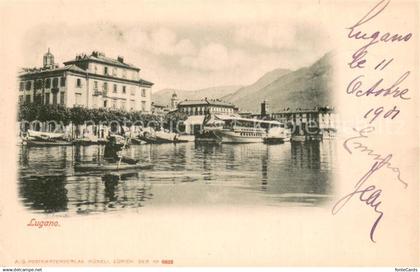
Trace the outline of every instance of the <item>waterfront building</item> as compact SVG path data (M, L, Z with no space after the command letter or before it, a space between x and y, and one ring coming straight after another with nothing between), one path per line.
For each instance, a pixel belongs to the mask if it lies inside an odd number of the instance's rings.
M60 67L55 63L53 54L49 50L43 57L43 67L39 68L25 69L18 75L19 85L19 99L20 103L59 104L68 107L81 106L89 108L100 108L119 109L127 111L141 111L147 113L151 113L151 89L153 83L143 79L139 76L140 68L128 63L120 56L116 59L107 57L101 52L95 51L88 55L84 54L75 56L75 59L64 62L64 66Z
M336 131L336 123L335 125L336 116L334 108L328 107L319 107L312 109L301 109L291 110L288 108L278 112L273 113L270 115L272 119L276 120L292 128L292 132L294 136L299 136L306 137L312 135L318 135L325 139L328 138L334 138Z
M179 112L183 112L190 116L202 116L208 113L215 114L234 114L237 112L237 108L231 103L227 102L217 99L208 99L206 98L201 100L185 100L178 103L177 107Z
M209 114L230 115L237 115L238 108L234 105L228 102L223 101L218 99L208 99L207 98L200 100L186 100L182 101L177 104L177 109L179 112L186 113L189 117L184 122L185 128L185 132L189 134L194 134L201 133L205 117Z
M171 108L166 105L161 104L156 102L152 102L151 106L152 110L151 109L152 114L160 115L164 115L170 112L171 110Z

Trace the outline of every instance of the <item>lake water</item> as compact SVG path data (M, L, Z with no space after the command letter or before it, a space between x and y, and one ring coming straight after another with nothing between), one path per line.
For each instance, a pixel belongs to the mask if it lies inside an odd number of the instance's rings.
M335 146L335 141L325 141L320 143L287 143L279 145L251 144L199 144L193 143L150 145L132 145L125 154L137 158L142 162L154 164L152 169L109 173L87 172L78 172L74 170L74 163L100 159L103 153L103 146L95 146L21 147L19 159L19 196L24 206L34 212L49 213L82 214L113 212L125 210L140 211L149 207L217 205L258 206L263 205L316 206L321 205L332 196Z

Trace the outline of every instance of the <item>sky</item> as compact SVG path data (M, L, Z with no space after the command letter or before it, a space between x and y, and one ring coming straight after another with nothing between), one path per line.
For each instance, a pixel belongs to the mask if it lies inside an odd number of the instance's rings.
M56 62L60 65L65 61L73 59L79 53L90 53L95 50L103 52L108 57L123 56L126 62L136 65L141 69L140 77L154 83L153 91L169 88L191 90L224 85L247 85L254 82L265 73L278 68L293 70L310 65L329 51L328 35L322 26L322 22L308 21L302 16L297 15L289 18L267 18L260 22L233 20L221 22L214 20L202 20L197 22L185 20L173 21L144 21L140 19L127 21L99 20L87 23L71 23L59 21L53 23L43 22L35 25L27 30L22 41L22 48L24 59L24 66L29 67L42 66L42 55L50 48L55 57Z

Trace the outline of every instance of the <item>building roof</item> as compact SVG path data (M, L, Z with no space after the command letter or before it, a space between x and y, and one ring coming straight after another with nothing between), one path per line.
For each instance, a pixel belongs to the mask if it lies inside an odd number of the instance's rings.
M334 112L334 108L328 107L330 106L327 106L323 107L317 107L313 109L304 109L298 108L294 110L289 109L285 109L281 111L278 111L272 113L274 114L286 114L305 113L309 113L328 112Z
M43 75L47 75L53 73L57 73L65 71L69 71L85 75L87 74L100 77L104 77L109 78L109 76L89 73L88 71L83 69L84 66L79 64L82 62L94 61L132 69L140 72L140 69L130 64L124 62L123 58L119 56L117 60L111 58L107 58L104 54L94 51L90 56L86 55L82 55L76 56L75 60L64 62L65 66L61 67L56 66L52 67L44 68L30 68L24 69L19 75L20 78L24 78L29 77L29 78L38 76ZM139 78L139 80L131 80L118 78L118 79L132 82L136 82L144 86L150 87L154 85L152 82Z
M178 103L178 106L195 106L208 105L217 106L230 107L234 108L235 106L231 103L219 100L209 99L205 99L203 100L185 100Z
M151 82L140 78L139 80L140 84L145 85L151 86L155 84Z
M168 106L159 103L153 102L152 103L152 107L161 108L165 108Z
M73 64L71 65L67 65L62 67L46 68L36 68L24 69L23 72L20 73L19 76L22 77L33 75L48 74L48 73L66 71L71 71L81 73L86 73L86 71L80 68Z
M108 64L114 66L131 69L135 70L140 71L140 68L128 63L125 63L123 58L121 56L117 59L110 58L105 56L105 54L95 51L90 55L86 55L86 54L75 56L77 57L73 60L69 60L71 61L64 62L65 65L72 64L79 62L88 62L90 61L99 63Z

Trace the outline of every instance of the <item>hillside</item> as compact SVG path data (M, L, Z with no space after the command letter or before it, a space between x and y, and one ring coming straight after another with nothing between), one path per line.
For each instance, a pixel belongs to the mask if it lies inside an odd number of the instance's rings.
M191 100L198 99L202 99L206 97L210 99L215 99L235 92L243 86L239 86L233 85L231 86L221 86L202 89L196 90L184 90L166 89L160 90L153 94L153 101L163 105L169 105L171 97L174 92L177 94L179 101L187 99Z
M291 72L291 70L283 69L278 68L272 71L268 72L265 74L254 83L248 86L245 86L241 88L235 92L231 94L226 95L220 98L223 100L229 101L235 104L236 104L241 101L244 96L251 96L257 92L270 84L284 75Z
M332 71L331 64L332 54L329 53L309 67L302 68L293 72L286 73L266 86L260 89L255 88L251 91L246 87L240 89L234 95L225 97L226 100L235 104L243 111L260 112L260 101L268 100L271 112L281 110L285 108L313 108L317 106L321 106L332 105Z

